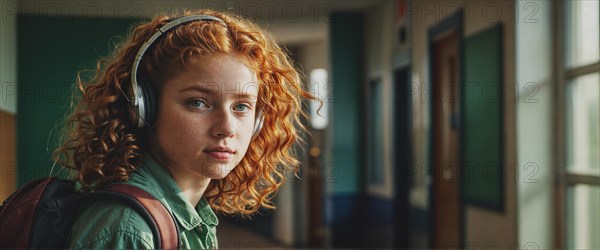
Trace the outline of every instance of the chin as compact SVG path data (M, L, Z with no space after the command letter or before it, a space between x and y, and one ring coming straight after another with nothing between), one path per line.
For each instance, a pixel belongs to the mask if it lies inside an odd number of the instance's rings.
M216 180L225 178L229 173L230 172L225 172L223 173L216 173L212 175L208 176L206 176L210 179L214 179Z
M226 177L233 169L233 167L230 168L232 169L228 169L229 167L225 165L213 165L206 168L205 167L205 172L204 176L211 179L222 179Z

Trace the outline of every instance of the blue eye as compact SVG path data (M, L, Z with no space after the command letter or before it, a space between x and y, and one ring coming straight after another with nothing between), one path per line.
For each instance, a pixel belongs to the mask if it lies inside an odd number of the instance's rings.
M240 112L248 112L250 107L248 105L244 104L239 104L234 107L234 109L235 111Z
M201 100L195 99L197 100L192 100L188 102L188 106L189 105L193 108L203 108L209 106L202 100Z

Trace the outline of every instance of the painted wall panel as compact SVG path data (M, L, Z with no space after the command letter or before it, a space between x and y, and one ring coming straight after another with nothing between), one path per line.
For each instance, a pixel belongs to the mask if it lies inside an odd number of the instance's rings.
M51 155L56 147L63 119L69 109L71 92L74 85L78 71L95 69L96 60L100 57L108 56L113 46L119 41L125 37L130 25L138 19L112 18L70 18L35 15L18 15L18 76L19 82L18 101L17 134L18 184L22 185L29 180L48 176L52 164ZM90 72L85 72L84 76L90 76Z

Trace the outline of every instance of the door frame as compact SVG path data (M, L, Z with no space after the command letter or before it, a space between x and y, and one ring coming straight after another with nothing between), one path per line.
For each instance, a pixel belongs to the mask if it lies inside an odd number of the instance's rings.
M394 67L392 72L393 78L393 100L394 110L393 119L394 127L393 152L402 152L395 155L393 160L395 172L394 173L394 217L394 232L395 238L394 247L403 249L411 246L410 237L410 233L412 229L410 218L411 209L409 195L412 182L411 167L414 167L413 160L413 146L412 121L413 107L412 103L413 99L411 75L412 77L412 68L410 64L404 64L398 67ZM405 79L398 79L399 72L405 72ZM406 145L402 151L400 145ZM405 96L406 101L399 100ZM401 168L402 164L406 164L404 169ZM402 107L405 111L398 110ZM400 127L404 131L399 131ZM400 107L401 102L404 106ZM401 122L405 124L400 126ZM404 154L403 158L400 154Z
M459 99L462 92L463 94L462 84L464 80L464 60L463 53L464 49L463 28L463 10L460 9L428 30L427 38L428 54L428 77L427 88L434 92L433 82L434 58L433 49L436 42L447 34L454 31L458 32L458 54L458 68ZM428 139L426 172L428 179L433 179L433 174L436 168L433 166L434 158L434 152L433 148L434 138L434 132L432 122L434 118L434 111L433 98L436 94L432 93L432 98L429 107L429 118L430 124L427 134ZM429 190L428 194L429 212L429 241L433 247L435 238L435 211L433 208L437 205L434 198L433 187L434 183L432 180L428 185ZM463 179L459 177L459 192L460 197L459 202L460 225L459 240L459 247L464 249L465 235L465 215L464 202L462 198L463 188ZM463 149L460 140L463 134L462 127L459 122L458 134L459 142L459 155L462 155ZM461 176L462 164L462 159L459 159L459 176ZM462 112L463 106L459 105L459 112Z

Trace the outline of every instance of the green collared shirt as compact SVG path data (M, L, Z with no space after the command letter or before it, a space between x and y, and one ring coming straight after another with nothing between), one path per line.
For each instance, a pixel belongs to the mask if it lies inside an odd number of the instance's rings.
M153 196L163 204L175 216L180 233L180 248L202 249L217 248L216 227L219 221L204 197L202 198L195 208L191 204L184 196L182 192L170 175L150 156L145 156L141 165L130 177L126 183L139 187ZM124 204L108 200L99 200L88 205L79 215L72 228L69 244L69 248L78 249L104 249L108 248L125 249L139 248L144 249L151 249L155 248L153 237L150 227L136 211Z

